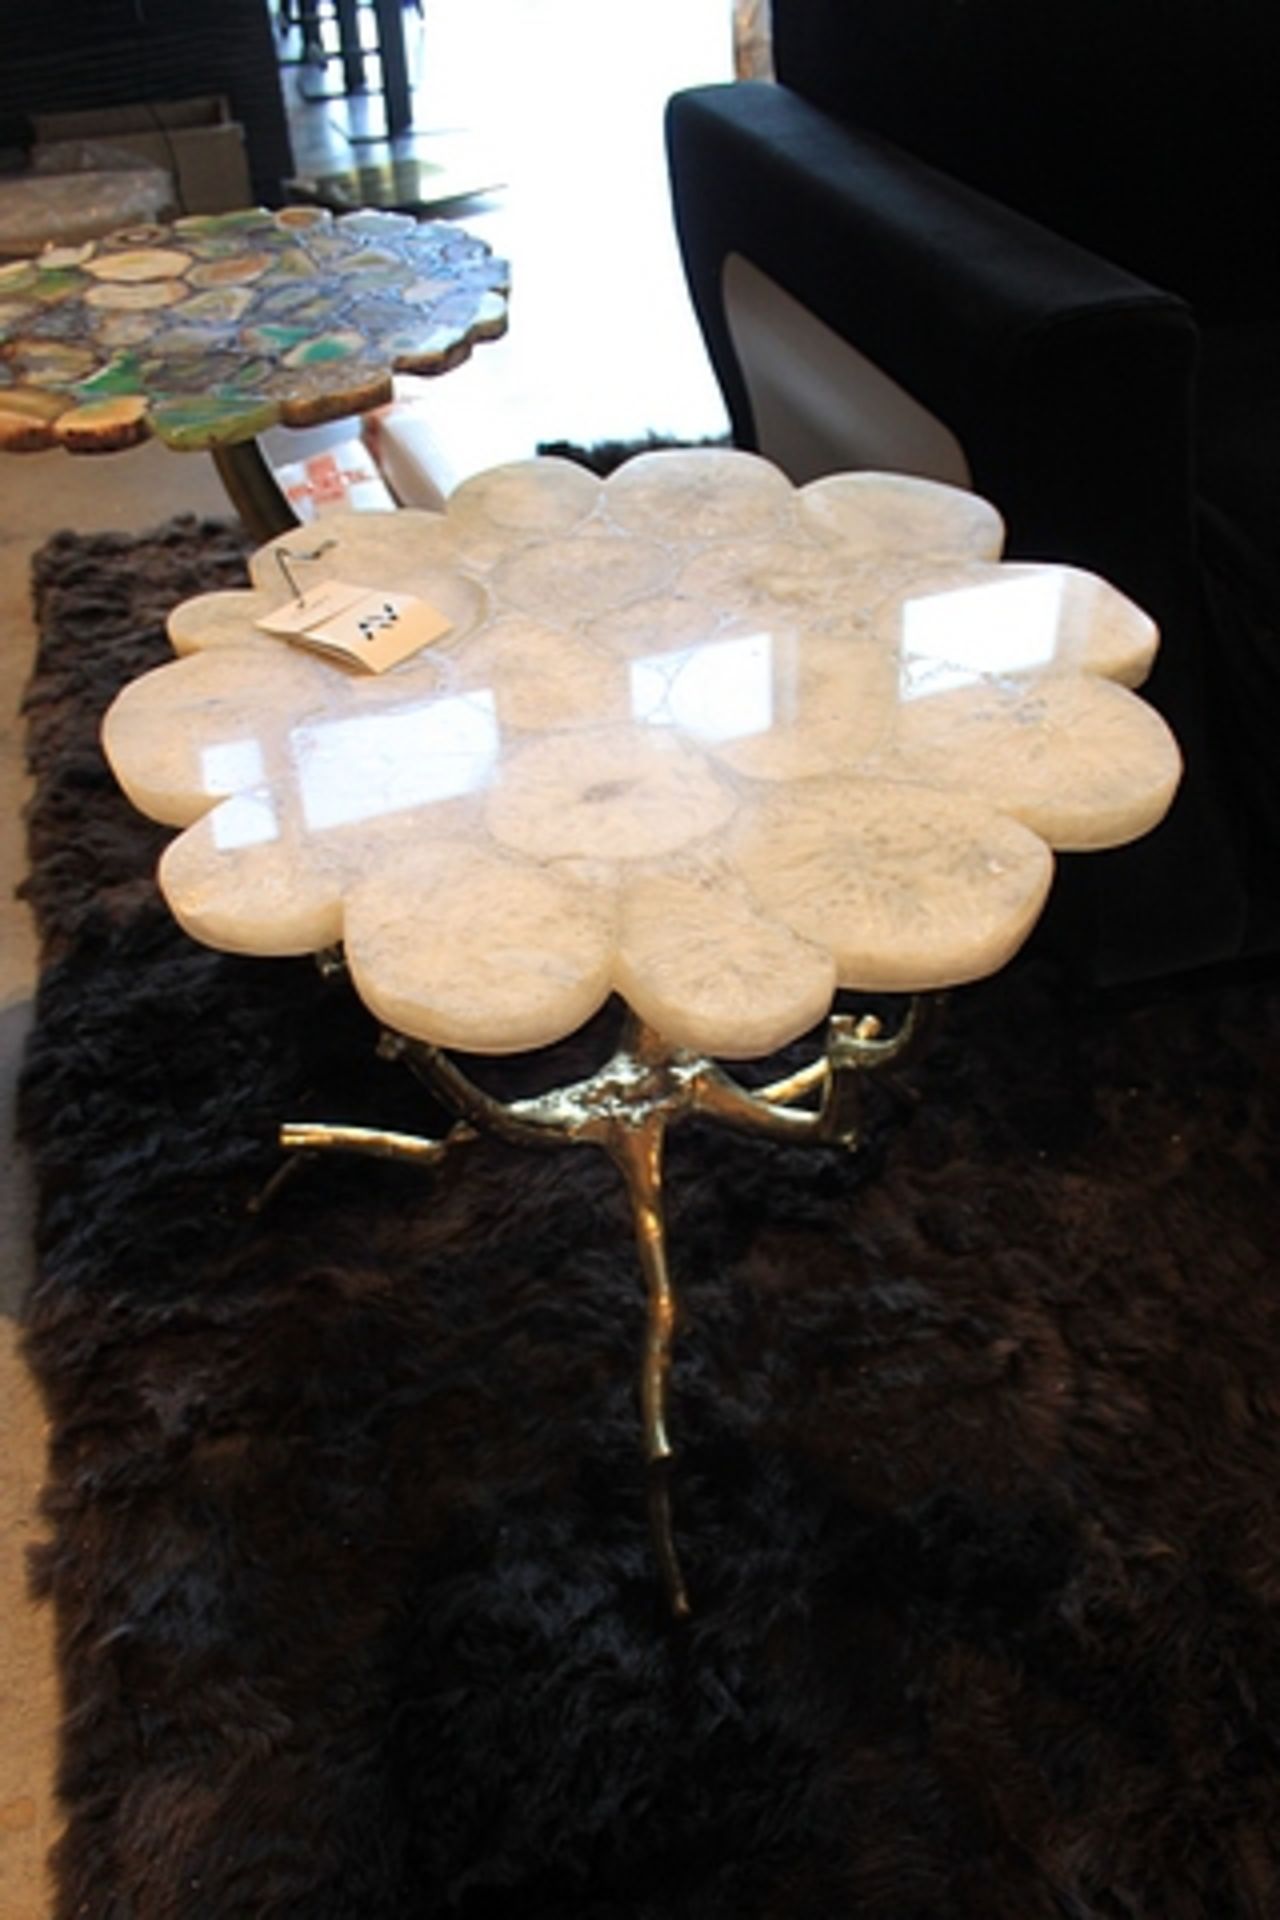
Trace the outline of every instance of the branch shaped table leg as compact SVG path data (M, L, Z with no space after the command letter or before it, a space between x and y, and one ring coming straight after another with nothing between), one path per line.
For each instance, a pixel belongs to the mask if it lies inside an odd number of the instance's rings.
M652 1540L670 1610L679 1619L691 1610L674 1538L670 1486L674 1452L668 1429L668 1389L679 1308L667 1261L662 1179L666 1129L684 1117L704 1116L754 1136L854 1150L860 1142L860 1098L863 1076L903 1061L921 1040L930 1003L917 997L897 1031L885 1038L875 1016L830 1018L823 1052L816 1060L786 1078L751 1091L706 1057L673 1046L632 1016L617 1050L596 1072L578 1082L531 1097L504 1101L482 1090L442 1049L387 1032L379 1047L384 1057L403 1060L459 1117L444 1139L327 1123L285 1124L280 1145L292 1151L342 1150L434 1167L455 1148L487 1132L517 1144L541 1148L592 1146L608 1154L626 1183L647 1299L647 1321L639 1384Z

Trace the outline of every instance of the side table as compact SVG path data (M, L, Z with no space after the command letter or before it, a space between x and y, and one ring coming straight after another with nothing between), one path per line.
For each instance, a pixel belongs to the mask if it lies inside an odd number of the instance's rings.
M236 508L253 536L263 541L297 523L258 446L258 436L275 425L302 427L367 411L392 398L394 372L443 373L467 358L476 343L501 336L507 325L508 268L483 243L452 224L367 208L338 216L310 206L186 217L169 225L137 227L0 265L0 451L21 452L60 446L73 453L114 452L154 435L173 449L210 451Z
M1158 636L1142 611L1100 580L1064 567L1000 564L1000 516L971 494L899 476L841 474L795 491L778 469L748 454L704 450L637 457L606 481L554 458L515 464L465 481L442 514L334 515L319 549L279 539L252 559L252 590L202 596L174 610L169 629L181 658L126 687L105 718L104 749L127 795L148 815L183 829L160 861L160 888L193 937L239 953L337 956L385 1031L384 1047L431 1085L459 1117L444 1141L333 1124L284 1127L289 1150L349 1150L434 1164L487 1129L532 1146L586 1145L607 1151L626 1179L650 1303L640 1386L654 1536L673 1612L688 1610L671 1528L666 1390L677 1312L665 1251L661 1167L667 1127L695 1114L776 1140L856 1147L862 1078L900 1061L920 1029L919 1003L894 1034L832 1005L838 990L926 995L993 973L1014 954L1034 925L1052 881L1052 849L1101 850L1154 828L1176 790L1180 756L1163 720L1131 692L1150 668ZM326 579L424 598L450 623L445 636L380 677L351 671L256 628L282 601L281 558L304 590ZM482 1091L451 1055L543 1048L571 1034L614 993L629 1010L623 1045L593 1076L539 1097L502 1103ZM752 1090L720 1063L769 1054L827 1023L814 1061Z

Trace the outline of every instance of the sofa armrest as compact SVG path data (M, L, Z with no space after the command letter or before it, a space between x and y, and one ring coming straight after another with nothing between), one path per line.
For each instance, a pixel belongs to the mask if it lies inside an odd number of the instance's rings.
M844 125L781 86L742 82L678 93L667 106L667 138L677 229L690 290L739 444L755 444L749 397L727 325L722 282L724 260L737 253L759 268L944 422L964 447L976 488L999 505L1009 524L1010 551L1107 568L1112 551L1126 576L1116 582L1141 599L1148 569L1133 557L1151 548L1150 576L1167 578L1170 540L1189 545L1195 326L1186 305L927 166L878 137Z
M735 254L750 262L943 423L960 443L975 488L1003 512L1011 556L1075 564L1107 577L1152 614L1163 640L1146 692L1175 728L1184 752L1187 778L1165 825L1144 842L1090 863L1078 882L1097 925L1089 938L1098 978L1121 979L1222 958L1236 950L1245 909L1220 788L1212 694L1215 635L1203 613L1194 521L1193 421L1198 336L1187 305L872 135L845 124L780 85L742 83L680 92L667 105L667 139L676 224L690 290L739 445L756 446L750 400L724 310L724 265Z

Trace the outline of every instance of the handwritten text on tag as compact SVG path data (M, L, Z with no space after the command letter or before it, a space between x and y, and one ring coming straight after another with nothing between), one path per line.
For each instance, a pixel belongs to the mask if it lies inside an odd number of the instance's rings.
M258 620L258 628L344 660L375 673L383 672L440 638L450 629L451 621L431 604L412 594L366 588L338 580L324 581Z

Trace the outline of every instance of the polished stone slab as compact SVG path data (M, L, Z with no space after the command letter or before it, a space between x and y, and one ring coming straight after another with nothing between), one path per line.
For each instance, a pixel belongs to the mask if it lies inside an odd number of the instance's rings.
M105 750L126 792L145 813L183 829L163 858L159 881L178 920L196 938L233 951L289 955L342 943L356 988L384 1022L412 1037L485 1053L536 1047L570 1033L614 990L667 1041L733 1059L773 1050L822 1018L837 987L910 992L956 985L1000 968L1030 933L1052 882L1052 849L1100 850L1139 836L1160 821L1179 781L1179 752L1162 719L1135 694L1158 644L1152 621L1107 583L1065 567L1002 563L1000 516L975 495L898 475L838 475L799 489L759 457L712 449L639 456L606 481L559 459L517 463L466 481L441 513L332 516L320 551L298 532L255 554L252 590L203 596L176 609L170 628L179 659L127 687L105 719ZM328 579L424 598L452 623L443 638L382 676L347 669L254 626L289 597L277 551L303 590Z
M154 435L177 450L236 446L279 424L301 427L365 411L391 399L394 371L433 374L456 365L478 343L506 330L509 271L484 243L457 226L369 208L334 216L323 208L298 206L187 216L168 224L137 227L0 265L0 450L23 452L59 445L76 454L117 450Z

